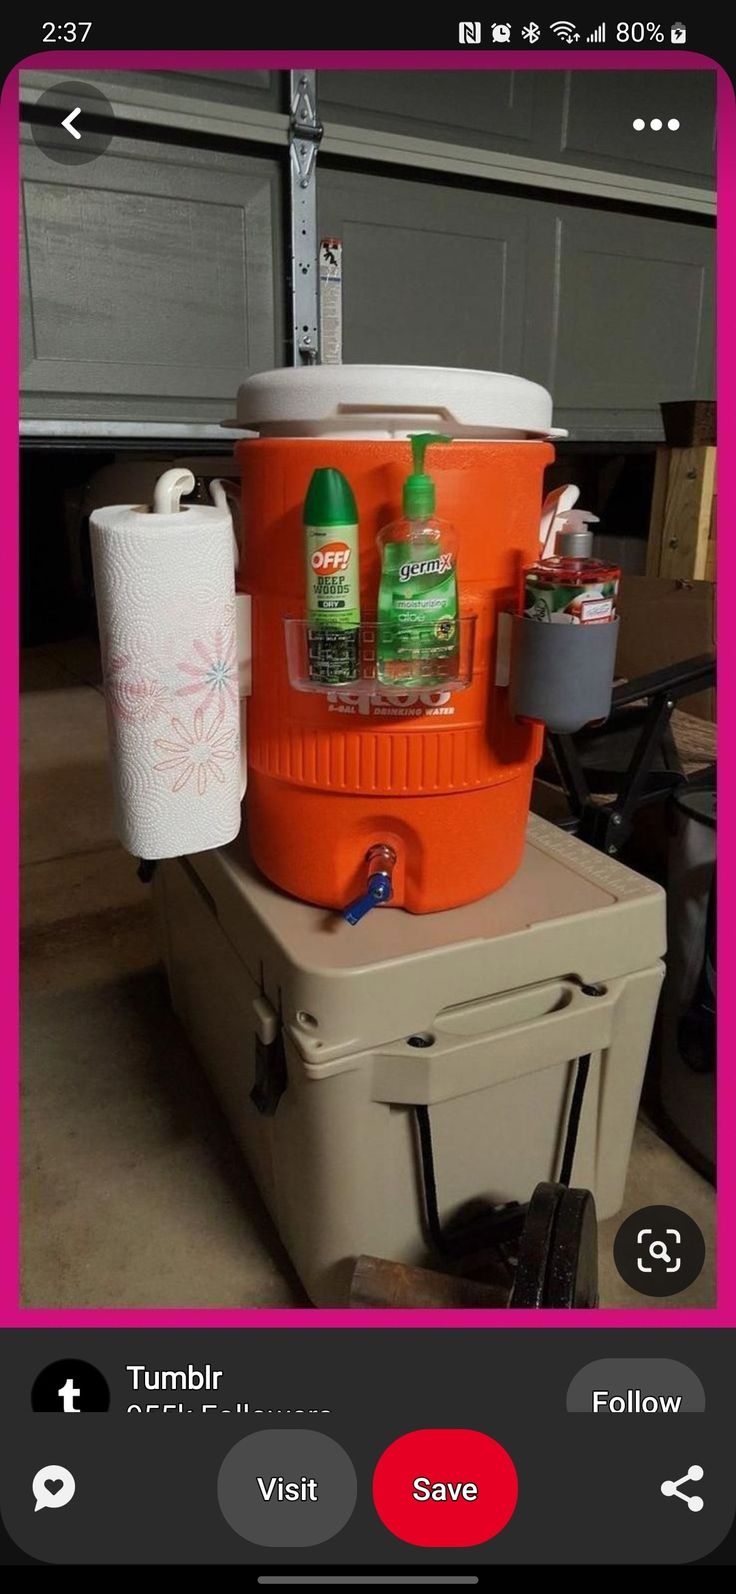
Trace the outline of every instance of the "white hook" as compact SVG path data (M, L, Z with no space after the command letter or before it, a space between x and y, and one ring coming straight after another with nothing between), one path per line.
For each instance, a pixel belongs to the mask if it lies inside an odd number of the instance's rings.
M576 503L580 495L580 490L575 484L567 484L551 491L545 499L543 504L539 538L540 546L540 556L543 560L553 554L557 520Z
M168 514L177 513L180 509L180 498L191 493L195 485L195 478L189 469L175 468L163 473L156 483L153 499L153 512L159 514Z
M240 549L235 527L239 496L237 488L232 483L224 482L219 478L211 480L210 493L213 501L217 508L228 510L233 528L233 554L235 570L239 568L240 554ZM231 500L236 507L234 512L229 509Z

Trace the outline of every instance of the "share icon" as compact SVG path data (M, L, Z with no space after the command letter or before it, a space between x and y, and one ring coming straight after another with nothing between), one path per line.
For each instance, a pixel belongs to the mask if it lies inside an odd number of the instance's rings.
M690 1495L682 1492L679 1486L691 1480L698 1482L704 1477L704 1470L702 1466L695 1464L690 1466L685 1475L676 1480L667 1480L662 1482L661 1487L662 1494L667 1497L675 1497L687 1503L689 1510L697 1513L703 1509L704 1501L700 1495Z

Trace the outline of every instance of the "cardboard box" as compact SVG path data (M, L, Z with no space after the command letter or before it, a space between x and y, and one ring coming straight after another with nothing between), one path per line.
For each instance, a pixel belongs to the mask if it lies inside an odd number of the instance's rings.
M702 654L715 654L715 584L709 580L686 582L658 577L623 574L621 584L619 608L621 621L616 666L616 676L631 679ZM715 690L706 690L684 700L679 705L689 713L704 719L715 721Z

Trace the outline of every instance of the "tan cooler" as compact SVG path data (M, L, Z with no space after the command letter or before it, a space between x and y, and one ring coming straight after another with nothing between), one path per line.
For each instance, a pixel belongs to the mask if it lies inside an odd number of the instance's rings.
M241 837L228 848L159 864L155 887L173 1004L224 1105L277 1229L314 1304L345 1305L354 1261L360 1253L430 1266L414 1106L429 1106L438 1195L443 1224L471 1202L527 1201L536 1183L558 1177L576 1059L593 1054L571 1182L593 1190L600 1219L613 1215L621 1206L639 1096L663 972L666 900L660 888L534 816L530 819L522 867L503 889L467 907L421 917L381 908L354 929L338 915L282 895L254 870Z

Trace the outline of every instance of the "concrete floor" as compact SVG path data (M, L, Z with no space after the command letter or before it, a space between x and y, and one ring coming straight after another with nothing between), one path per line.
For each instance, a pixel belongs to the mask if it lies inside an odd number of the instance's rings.
M23 1301L35 1307L132 1306L290 1306L306 1302L218 1108L171 1011L155 943L149 892L136 879L134 862L115 844L106 761L106 728L97 651L85 641L26 651L22 676L23 861L22 882L24 1196L23 1201ZM623 1283L612 1264L611 1244L625 1214L651 1202L674 1204L691 1213L705 1234L709 1258L714 1254L714 1191L664 1143L646 1121L638 1125L623 1212L601 1228L601 1301L610 1307L647 1304ZM712 1305L713 1279L704 1272L692 1288L660 1306Z

